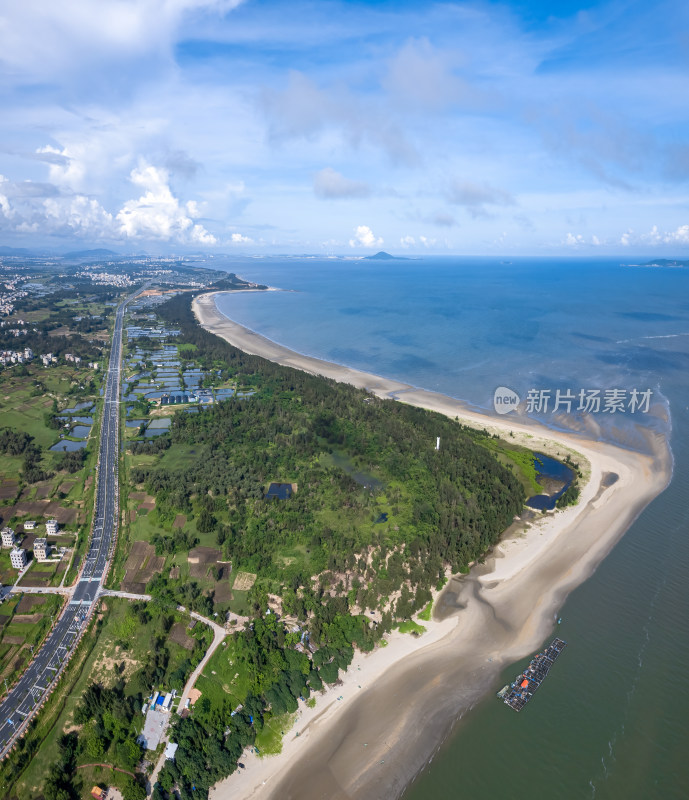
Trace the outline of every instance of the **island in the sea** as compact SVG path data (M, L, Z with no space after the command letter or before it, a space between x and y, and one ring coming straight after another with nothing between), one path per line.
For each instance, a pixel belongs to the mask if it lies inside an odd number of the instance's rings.
M384 251L380 251L375 254L368 256L364 256L365 260L410 260L409 258L402 256L393 255L388 253Z

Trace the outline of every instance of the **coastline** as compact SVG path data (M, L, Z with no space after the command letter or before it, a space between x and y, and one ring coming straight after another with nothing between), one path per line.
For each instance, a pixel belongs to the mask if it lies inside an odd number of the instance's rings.
M651 456L570 434L552 431L536 423L510 418L495 418L470 410L457 400L399 382L296 353L226 318L217 310L212 293L196 297L192 307L201 325L242 350L288 366L364 388L383 398L392 398L443 413L475 427L481 427L553 454L575 453L587 462L587 481L577 505L556 513L543 514L526 532L507 535L482 565L474 567L469 575L453 580L442 594L445 607L458 609L442 620L423 624L428 629L419 639L394 631L387 646L367 655L357 654L341 685L329 688L313 710L301 705L296 725L284 736L282 755L261 759L253 755L242 758L246 766L218 784L211 792L211 798L319 797L340 798L398 797L446 736L456 720L482 696L504 666L536 649L554 626L554 615L568 593L593 572L645 506L666 487L671 472L670 456L665 439L647 434Z

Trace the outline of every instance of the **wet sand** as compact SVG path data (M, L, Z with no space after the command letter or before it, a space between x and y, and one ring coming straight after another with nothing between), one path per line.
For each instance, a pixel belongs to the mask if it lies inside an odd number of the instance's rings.
M483 565L473 567L469 575L453 579L439 599L443 620L434 619L420 638L394 632L388 646L368 655L357 654L341 685L329 689L312 710L301 705L296 725L285 737L282 755L261 759L251 754L242 760L246 767L218 784L210 794L214 800L253 798L287 798L340 800L346 798L397 798L427 762L455 724L487 690L497 690L496 679L504 666L533 652L554 629L557 612L569 592L588 578L644 507L666 487L671 475L671 458L664 438L646 433L649 456L576 435L554 432L532 421L485 415L467 408L458 400L293 352L227 319L216 309L212 293L194 300L194 312L202 325L243 350L288 366L368 389L380 397L390 397L459 418L462 423L486 429L552 455L572 454L583 466L586 480L578 506L541 515L527 529L508 534Z

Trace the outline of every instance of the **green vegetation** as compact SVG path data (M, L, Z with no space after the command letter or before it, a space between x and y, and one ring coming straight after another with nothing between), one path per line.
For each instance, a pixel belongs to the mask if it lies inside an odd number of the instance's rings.
M420 635L426 631L425 627L417 623L412 620L405 620L397 626L401 633L409 633L415 635Z
M521 482L527 496L539 494L544 490L538 482L533 452L523 447L509 443L496 436L484 440L484 445L494 452L499 461L510 469Z
M82 640L81 651L74 658L65 674L70 684L63 690L54 694L37 719L38 727L33 758L25 764L26 769L14 789L19 800L31 800L39 794L38 787L44 785L44 796L49 798L48 789L63 774L63 784L86 787L89 770L75 769L80 765L99 761L133 772L143 753L136 741L143 724L140 708L153 685L161 689L180 689L209 645L211 633L207 626L197 625L193 631L186 630L190 618L180 613L115 598L108 598L107 607L91 634ZM73 769L67 772L62 766L63 749L62 733L73 727ZM108 782L125 790L128 776L118 772L106 775ZM172 626L181 626L189 640L186 648L177 643ZM53 698L59 698L58 708L52 705ZM126 797L138 796L125 792ZM0 781L4 774L0 769Z
M570 505L574 505L578 502L580 491L576 478L560 497L556 500L556 507L560 509L564 508Z
M432 614L431 589L443 583L447 564L457 572L488 549L521 509L525 495L532 492L533 455L438 415L390 401L381 401L363 391L281 367L243 353L197 327L189 309L189 298L181 295L157 309L166 323L181 329L179 344L194 344L194 364L206 373L216 370L256 392L248 399L232 398L194 415L177 413L168 434L132 446L127 457L130 485L155 501L155 509L136 514L128 529L132 539L150 543L166 563L146 586L163 608L177 602L209 612L219 606L203 577L191 580L184 554L195 545L218 548L218 563L231 562L233 572L258 576L251 589L232 589L231 608L242 591L253 621L226 640L209 662L195 686L202 692L191 717L178 721L170 738L179 744L176 759L163 767L155 797L205 797L209 787L234 769L244 747L254 745L263 753L280 751L280 738L300 702L309 702L311 693L335 682L353 659L354 649L371 650L393 626L417 636L426 629L410 618L421 609L422 619ZM285 501L265 501L265 492L272 481L293 484L293 494ZM289 625L268 610L268 593L278 596ZM362 612L368 609L383 612L376 626ZM438 434L445 444L440 452L433 447Z
M285 713L274 717L270 714L266 714L264 720L263 729L256 736L254 744L261 756L278 755L282 750L282 738L285 734L294 724L296 720L296 714Z
M196 343L198 360L204 368L223 360L243 383L259 388L250 400L230 399L196 415L176 414L170 433L155 440L195 449L196 461L180 468L166 465L163 457L153 466L132 467L132 482L143 485L167 514L157 522L169 529L177 513L195 520L197 531L214 530L217 543L234 566L258 574L273 591L289 586L297 595L291 603L299 616L301 588L310 586L310 576L328 573L358 575L359 587L343 586L342 595L356 588L353 605L373 608L406 580L423 594L436 584L447 562L457 571L492 545L522 507L524 491L509 471L497 463L484 445L489 436L460 426L445 417L391 401L381 401L360 390L290 370L244 354L195 325L185 297L179 295L158 310L169 323L182 328L182 339ZM321 457L335 449L376 479L384 490L376 492L363 488L343 469L322 464ZM262 498L271 479L298 484L290 501L268 503ZM432 447L438 432L446 445L439 453ZM427 604L429 597L419 596L416 608ZM372 553L375 562L369 567L365 558ZM389 515L384 523L376 524L382 513Z
M417 615L418 619L425 621L430 621L432 615L433 601L430 601L422 611Z

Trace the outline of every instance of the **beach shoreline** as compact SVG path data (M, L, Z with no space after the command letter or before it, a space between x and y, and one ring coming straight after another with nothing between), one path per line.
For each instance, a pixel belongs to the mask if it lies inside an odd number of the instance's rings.
M558 512L543 514L523 532L503 538L483 564L475 566L469 575L454 579L442 597L451 599L458 611L424 624L428 631L417 639L394 631L387 646L367 655L358 653L339 686L329 688L313 710L301 705L295 728L285 735L282 754L260 760L255 754L242 758L245 766L213 788L211 798L398 798L457 721L484 694L504 665L533 652L553 628L555 614L569 592L587 579L647 504L665 488L671 475L671 457L664 437L647 434L650 456L572 434L556 432L534 422L482 414L447 396L294 352L228 319L215 307L215 292L195 297L192 308L201 325L242 350L286 366L358 386L379 396L427 408L552 455L572 454L584 466L587 479L578 504Z

